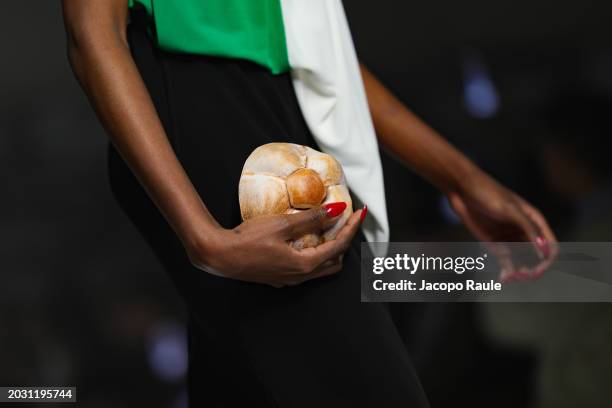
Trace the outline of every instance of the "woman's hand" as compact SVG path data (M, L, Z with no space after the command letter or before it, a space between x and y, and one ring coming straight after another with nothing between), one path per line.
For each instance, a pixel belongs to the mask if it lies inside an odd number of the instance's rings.
M542 214L535 208L516 194L501 185L482 171L478 171L463 184L458 192L452 192L448 194L449 202L469 230L480 240L486 242L499 261L501 270L500 280L505 281L536 278L542 275L554 260L558 251L556 238ZM504 242L516 242L519 241L532 241L540 261L535 265L517 265L513 258L511 248Z
M296 285L308 280L337 273L342 269L342 255L348 248L360 224L361 210L354 212L340 231L335 239L324 243L316 247L299 250L294 249L288 242L311 232L323 230L333 225L342 211L333 211L328 207L320 207L295 214L266 216L249 220L231 230L220 228L214 235L188 251L190 258L195 266L210 273L223 277L265 284L277 287Z
M496 241L500 242L529 241L534 242L540 261L535 267L515 264L508 245L498 244L490 244L491 248L498 258L502 269L501 280L540 276L553 261L558 251L555 237L543 216L537 210L524 200L499 184L475 166L473 162L451 145L439 134L416 116L383 85L366 67L362 66L362 75L372 117L378 136L383 145L447 195L452 206L470 231L480 240L490 243Z

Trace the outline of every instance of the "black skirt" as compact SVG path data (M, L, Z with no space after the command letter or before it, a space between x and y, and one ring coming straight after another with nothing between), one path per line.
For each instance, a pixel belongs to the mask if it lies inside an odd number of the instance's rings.
M340 407L344 406L425 407L427 402L404 346L385 305L360 302L360 234L344 257L344 270L337 275L308 282L298 286L279 289L214 276L192 267L180 242L111 145L109 149L109 173L112 190L119 204L150 245L178 289L189 310L189 389L190 407ZM300 112L288 74L272 75L264 68L247 61L161 52L149 41L145 16L134 13L128 32L131 52L149 91L177 156L213 216L226 228L234 227L241 222L237 193L237 186L244 161L255 148L268 142L290 142L317 148Z

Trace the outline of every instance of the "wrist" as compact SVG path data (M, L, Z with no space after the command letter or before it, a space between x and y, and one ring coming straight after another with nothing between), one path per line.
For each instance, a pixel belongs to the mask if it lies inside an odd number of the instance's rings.
M472 191L479 184L479 180L481 180L483 174L482 170L466 157L461 160L457 160L455 165L451 171L449 176L445 182L441 187L442 192L447 195L452 194L463 194Z
M226 230L218 225L213 225L209 222L193 223L186 233L181 235L181 240L187 252L193 263L199 266L204 265L211 265L211 261L212 255L219 252L219 243L223 242L221 236Z

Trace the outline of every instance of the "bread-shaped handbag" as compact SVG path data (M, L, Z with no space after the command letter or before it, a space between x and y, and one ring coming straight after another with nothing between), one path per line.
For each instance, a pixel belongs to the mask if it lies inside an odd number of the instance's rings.
M269 143L256 148L247 159L242 170L239 186L239 200L242 219L246 220L264 215L277 214L291 214L329 203L336 202L345 202L348 206L331 228L306 235L291 243L297 249L314 247L326 241L334 239L352 213L352 203L342 168L338 161L330 155L315 150L309 147L290 143Z

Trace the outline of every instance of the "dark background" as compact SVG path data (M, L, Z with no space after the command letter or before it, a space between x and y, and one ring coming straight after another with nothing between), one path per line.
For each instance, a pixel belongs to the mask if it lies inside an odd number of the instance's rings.
M0 285L0 385L77 385L80 405L90 407L123 406L184 407L185 342L182 305L160 266L111 198L105 171L106 137L72 76L66 57L60 1L15 2L4 2L0 16L0 162L2 178L0 246L2 281ZM612 241L612 199L608 142L612 84L612 3L606 1L531 0L409 1L380 0L375 2L352 1L345 4L360 57L416 112L493 175L543 209L562 241ZM552 304L518 305L452 304L404 305L393 308L433 406L592 407L612 406L612 311L607 305ZM393 241L466 240L470 237L456 222L440 194L385 153L383 157Z

